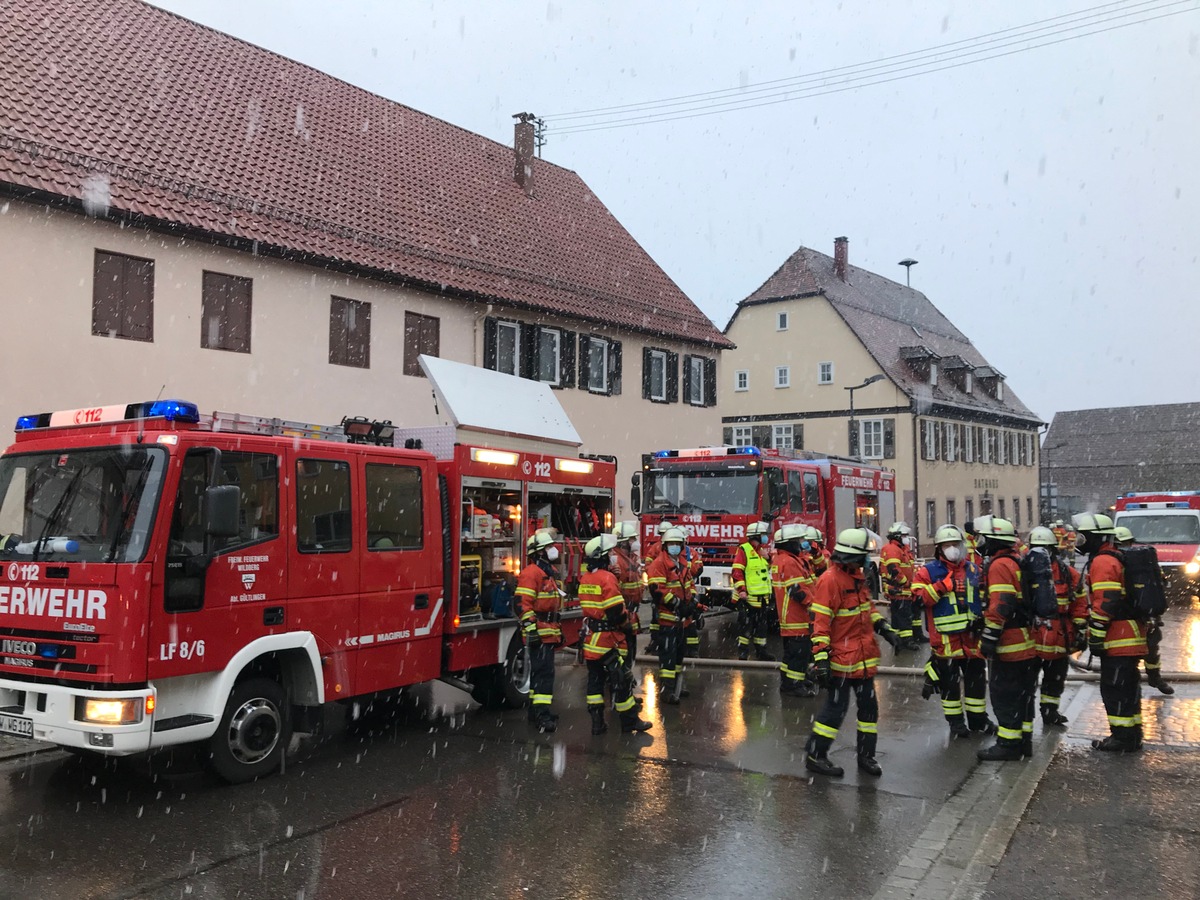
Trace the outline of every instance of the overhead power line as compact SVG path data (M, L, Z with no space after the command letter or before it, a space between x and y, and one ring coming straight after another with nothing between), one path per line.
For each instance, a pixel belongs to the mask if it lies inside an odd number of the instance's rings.
M1037 49L1197 10L1200 6L1195 0L1146 0L1134 3L1111 3L924 49L802 75L751 84L743 87L715 90L657 100L546 116L548 131L558 135L621 128L709 116L732 111L797 101L907 79Z

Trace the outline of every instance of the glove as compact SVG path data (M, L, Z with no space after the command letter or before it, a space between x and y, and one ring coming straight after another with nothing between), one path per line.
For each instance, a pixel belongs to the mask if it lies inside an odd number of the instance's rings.
M951 575L948 574L933 585L939 594L943 594L953 592L954 588L954 581Z
M19 534L6 534L0 536L0 552L6 552L15 549L17 544L21 542Z
M1084 628L1077 628L1074 634L1073 639L1072 652L1079 652L1088 648L1088 636Z
M980 650L984 657L990 659L994 659L997 655L1001 634L1001 630L994 626L989 625L985 627L980 639Z
M981 617L975 617L969 623L968 628L968 632L973 635L978 636L982 635L986 625L986 620Z
M538 631L536 621L529 621L524 624L523 629L524 636L527 643L531 642L537 639L538 635Z
M940 684L931 659L924 668L924 678L921 693L923 699L927 700L935 693L940 694Z
M1104 646L1106 635L1106 630L1089 627L1087 635L1087 647L1091 655L1098 658L1102 658L1105 654L1105 650Z
M828 684L830 677L830 664L827 652L821 651L814 658L815 679L818 685L824 686Z
M899 639L898 635L895 631L884 619L880 618L873 623L875 633L881 636L894 648L896 647Z

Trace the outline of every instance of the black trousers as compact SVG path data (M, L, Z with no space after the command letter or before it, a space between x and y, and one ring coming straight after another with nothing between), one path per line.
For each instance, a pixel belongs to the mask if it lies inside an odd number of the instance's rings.
M1038 667L1041 673L1041 687L1039 701L1041 707L1058 707L1064 689L1069 665L1066 655L1052 659L1040 659Z
M1120 657L1107 655L1101 658L1101 672L1100 689L1112 735L1125 740L1141 740L1142 728L1140 686L1138 666L1138 657Z
M660 687L665 690L673 690L679 671L683 656L684 639L682 626L676 623L660 623L658 652L660 667L659 671Z
M965 710L967 726L975 730L981 730L987 723L987 690L988 678L986 662L983 658L967 657L941 657L934 655L933 661L938 677L944 715L950 724L961 722Z
M992 664L990 685L992 706L997 720L999 742L1006 744L1021 744L1026 737L1032 738L1034 711L1034 697L1038 668L1036 659L1020 661L1004 661L997 659Z
M790 682L801 683L807 681L807 672L813 656L811 638L808 634L799 636L783 636L782 640L783 648L780 670L781 682L785 684Z
M875 756L877 740L878 700L875 691L873 678L852 678L836 677L828 683L825 703L815 719L807 748L809 754L818 757L826 755L848 711L851 694L855 696L857 711L857 751L860 755Z
M555 673L555 657L556 645L532 639L527 645L531 673L530 688L531 713L547 710L553 700Z
M890 598L891 610L891 625L901 638L908 639L913 636L913 624L918 612L910 597Z
M748 648L752 644L759 648L764 648L767 642L768 624L770 613L767 607L770 598L764 597L758 599L761 605L755 606L746 601L741 601L739 605L739 633L737 642L740 649Z
M603 711L604 703L604 690L607 685L611 690L615 708L621 714L635 706L632 694L632 681L624 667L619 652L613 648L599 660L587 659L587 692L586 701L589 708Z
M1161 662L1160 647L1163 636L1163 631L1160 619L1154 619L1149 622L1147 633L1147 652L1144 663L1147 674L1151 675L1157 671L1161 672Z

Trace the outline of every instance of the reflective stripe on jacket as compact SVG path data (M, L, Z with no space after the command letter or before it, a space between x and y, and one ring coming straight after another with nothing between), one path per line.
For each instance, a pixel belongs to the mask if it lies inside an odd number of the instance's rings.
M515 593L520 602L522 623L536 622L537 634L543 643L561 643L562 634L558 619L560 608L560 597L557 581L536 563L527 565L519 574Z
M745 590L753 601L769 596L771 590L769 568L769 563L765 557L761 556L750 542L740 544L737 549L732 566L732 575L734 591Z
M815 580L805 561L790 552L778 550L772 560L771 577L776 604L779 614L779 626L781 637L800 637L810 632L810 612ZM798 593L803 593L805 597L792 599Z
M681 563L666 552L660 552L647 569L648 583L655 600L660 627L677 625L681 619L678 612L681 605L688 596L686 585L690 583Z
M624 627L627 621L625 602L615 576L607 570L586 572L581 578L578 593L583 616L599 626L588 635L583 647L584 659L600 660L612 649L622 649L626 646Z
M987 594L987 607L984 615L987 625L994 629L1002 629L997 650L996 660L1000 662L1017 662L1035 658L1034 643L1031 633L1032 617L1026 603L1022 589L1019 561L1014 548L1007 548L992 556L985 567L984 578Z
M906 600L911 596L913 573L913 558L911 552L893 537L881 550L880 567L881 579L886 596L890 599Z
M978 637L970 631L973 622L983 615L983 600L979 582L981 572L972 562L959 562L952 567L939 557L917 569L913 579L913 600L926 607L932 653L941 658L981 657ZM957 591L942 593L934 586L950 573L954 582L963 586L961 594Z
M1090 605L1090 637L1103 637L1105 654L1113 656L1143 657L1147 654L1146 623L1138 618L1138 614L1126 597L1124 586L1124 567L1120 554L1111 543L1105 543L1089 560L1085 574L1086 590Z
M842 564L833 562L817 581L811 608L813 615L813 644L814 656L827 652L833 675L854 679L868 678L875 675L879 660L879 650L874 631L874 622L883 618L873 608L864 577L861 572L852 575Z
M1058 602L1058 615L1050 620L1035 620L1033 632L1037 657L1043 659L1055 659L1067 656L1078 630L1086 626L1087 602L1079 572L1055 556L1052 561L1053 578Z

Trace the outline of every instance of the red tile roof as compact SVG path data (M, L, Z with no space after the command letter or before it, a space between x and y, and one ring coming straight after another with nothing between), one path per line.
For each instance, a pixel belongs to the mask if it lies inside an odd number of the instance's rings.
M864 269L847 264L845 281L836 275L833 257L802 246L760 287L740 303L726 331L743 307L789 299L823 295L891 380L915 401L919 412L934 404L1041 424L1039 419L1006 385L1000 401L977 388L968 395L946 377L939 377L936 388L916 374L904 358L913 347L925 347L933 357L950 358L968 365L982 378L991 367L969 339L945 317L923 293Z
M514 149L363 90L289 59L135 0L23 0L0 9L0 184L81 201L86 178L107 186L111 210L207 233L216 238L249 241L437 289L622 328L726 348L730 342L644 251L575 173L539 159L534 162L535 198L529 198L513 180Z

